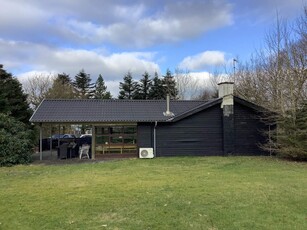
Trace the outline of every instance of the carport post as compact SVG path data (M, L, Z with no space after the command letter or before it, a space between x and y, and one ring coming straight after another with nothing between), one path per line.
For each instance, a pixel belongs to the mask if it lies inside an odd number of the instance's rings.
M92 160L95 160L95 153L96 147L95 149L96 143L96 138L95 140L96 135L95 131L95 127L96 126L92 125L92 144L91 148L92 154Z
M42 149L42 135L43 137L42 132L42 123L39 124L40 130L40 160L44 159L43 158Z
M58 135L59 133L58 142L58 149L60 146L60 123L58 126Z

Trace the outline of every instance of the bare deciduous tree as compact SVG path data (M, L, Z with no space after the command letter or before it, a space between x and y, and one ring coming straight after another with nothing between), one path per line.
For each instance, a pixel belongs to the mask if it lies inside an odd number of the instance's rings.
M32 76L29 76L24 84L24 89L25 93L29 96L27 98L28 102L33 109L36 109L37 107L46 96L46 95L48 91L51 87L53 82L54 76L54 75L50 73L48 74L39 74L39 73Z
M278 138L274 143L275 150L282 155L291 156L305 154L305 159L307 159L307 149L304 149L300 143L300 135L297 131L302 127L298 127L297 121L301 118L301 111L306 105L307 73L306 75L307 58L306 43L307 45L306 26L307 12L305 7L304 16L299 19L296 25L289 25L288 23L277 18L276 26L272 31L267 34L265 41L265 47L254 55L250 62L240 67L236 76L237 80L236 93L242 97L268 108L275 113L274 120L277 121L278 128L276 129Z
M184 70L176 69L175 72L175 76L176 84L178 91L178 95L179 99L192 99L197 97L202 91L202 86L200 82L200 80L195 77L192 76L188 70Z

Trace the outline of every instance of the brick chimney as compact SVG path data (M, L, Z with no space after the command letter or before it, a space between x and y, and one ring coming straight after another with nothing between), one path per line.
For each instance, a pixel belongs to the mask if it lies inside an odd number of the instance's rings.
M223 111L223 145L224 155L231 155L233 154L235 149L234 140L235 133L234 128L234 102L233 93L234 83L232 82L223 82L218 84L218 96L223 99L221 105L221 107Z

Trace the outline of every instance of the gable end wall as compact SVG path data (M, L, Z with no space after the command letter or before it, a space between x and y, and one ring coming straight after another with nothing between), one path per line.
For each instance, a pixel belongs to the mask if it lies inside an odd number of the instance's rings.
M234 108L234 133L235 151L235 155L267 155L268 153L262 150L259 146L259 144L263 144L267 141L263 133L263 132L269 128L259 119L261 114L252 109L242 105L238 103L235 103Z
M223 148L222 117L222 111L219 104L210 108L173 123L158 123L157 130L157 156L213 156L211 155L219 156L223 155Z

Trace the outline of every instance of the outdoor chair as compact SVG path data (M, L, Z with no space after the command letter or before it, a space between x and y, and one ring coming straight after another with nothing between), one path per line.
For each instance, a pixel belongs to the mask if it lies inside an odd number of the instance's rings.
M81 149L80 147L80 152L79 157L81 160L83 156L88 157L86 158L90 159L89 153L90 145L82 145Z
M58 155L60 159L67 159L68 145L68 143L64 143L61 145L60 146L58 150Z
M77 143L73 142L71 142L68 147L70 152L70 156L71 158L78 157L79 153L78 149L79 150Z

